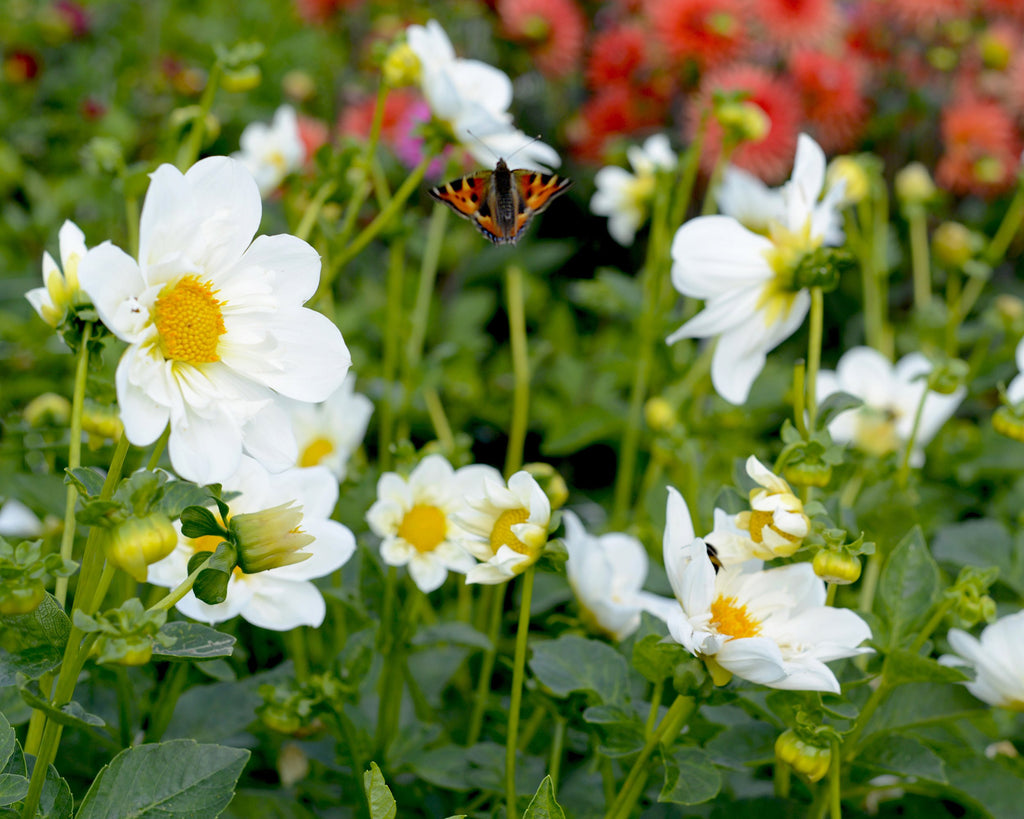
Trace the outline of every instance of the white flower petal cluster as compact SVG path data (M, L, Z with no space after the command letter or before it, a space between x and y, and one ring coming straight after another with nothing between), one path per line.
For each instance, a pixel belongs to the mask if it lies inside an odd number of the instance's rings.
M201 160L184 174L168 164L156 169L141 212L139 260L107 242L89 251L81 263L80 278L104 324L128 346L117 368L116 383L121 417L129 440L140 447L153 443L170 423L169 454L176 473L199 484L223 481L238 469L243 449L270 469L283 469L296 463L297 447L280 396L306 402L322 402L341 385L351 360L338 328L326 317L302 306L317 291L321 259L309 244L288 234L253 238L261 219L261 201L254 179L241 163L224 156Z
M505 582L523 571L536 561L547 540L551 511L549 499L529 472L521 471L511 476L506 484L497 476L480 473L476 474L473 486L467 489L466 508L456 514L456 521L469 535L462 543L480 563L467 572L466 583L496 584Z
M256 180L261 195L265 196L274 191L289 174L300 169L305 159L305 148L301 139L296 112L290 105L283 105L278 108L270 125L260 122L250 123L242 132L239 142L241 150L233 154L234 158L243 163Z
M478 564L462 545L467 536L458 523L455 516L466 507L466 494L485 479L500 482L501 476L495 469L482 465L471 465L455 470L441 454L430 454L412 470L407 479L393 472L385 472L378 481L377 500L367 512L367 521L372 531L383 539L380 548L383 561L390 566L408 566L409 574L422 592L433 592L443 584L449 571L466 574Z
M516 166L544 170L560 165L560 157L551 146L527 136L514 127L512 116L508 110L512 100L512 82L504 72L481 61L456 57L451 41L439 23L431 19L425 26L411 25L406 29L408 44L420 62L420 86L435 118L445 124L455 140L485 166L493 166L496 158L516 154Z
M643 546L636 538L620 533L610 533L599 536L589 534L578 517L572 511L564 511L563 518L566 532L564 541L568 554L566 569L569 582L590 625L620 641L631 635L640 625L642 611L649 611L665 621L678 604L674 601L642 590L648 571L648 558Z
M982 630L980 640L959 629L949 629L947 640L957 656L945 655L940 661L950 665L967 665L975 669L975 680L964 684L974 696L991 705L1024 712L1024 654L1020 651L1024 642L1024 611L1002 617Z
M865 401L862 406L839 414L829 425L829 431L834 441L851 444L872 455L881 456L897 450L911 437L918 408L926 392L911 459L912 465L919 466L925 461L923 449L956 410L966 393L966 388L961 387L948 396L928 391L926 378L934 366L921 353L910 353L894 365L881 353L869 347L854 347L843 354L835 371L822 370L818 375L817 394L819 402L836 392L846 392Z
M251 574L236 569L229 580L225 602L214 605L203 603L191 591L176 605L180 612L192 618L210 624L222 622L238 615L254 625L271 630L286 631L301 625L320 626L326 613L324 598L312 580L331 573L346 563L355 550L355 538L348 528L330 518L338 498L338 483L326 468L291 469L275 474L270 473L251 458L243 457L236 473L223 482L224 490L241 493L228 501L230 515L260 512L293 502L302 507L301 531L315 539L301 550L311 556L300 562ZM176 523L179 534L179 544L168 557L148 567L148 583L172 588L186 579L188 561L196 551L213 551L218 543L215 537L189 539L180 534L180 524Z
M608 232L620 245L629 246L633 244L636 232L647 217L649 205L654 195L656 184L656 175L659 170L671 171L677 166L678 158L671 149L667 135L655 134L647 139L642 146L630 146L627 150L627 157L633 169L632 173L620 167L612 166L601 168L595 176L595 185L597 189L590 202L590 209L595 214L608 217Z
M871 651L858 646L872 635L869 626L851 610L825 606L826 587L808 562L757 571L750 562L741 566L723 566L717 573L709 558L705 541L695 536L687 507L680 494L670 487L664 543L665 568L680 606L667 621L671 638L693 654L741 678L777 689L840 692L839 682L825 662Z
M43 287L31 289L26 294L26 298L42 319L52 327L57 328L63 320L69 308L80 303L85 303L89 300L80 290L78 272L79 266L87 251L84 234L78 226L67 219L58 232L59 252L62 261L59 266L48 252L44 252L42 266Z
M825 155L815 141L803 133L799 138L792 177L780 191L781 205L772 203L767 236L752 231L733 216L717 215L694 218L679 228L672 243L672 283L684 295L705 300L705 309L667 338L670 344L680 339L718 337L710 371L715 389L725 400L738 405L746 402L751 386L764 367L768 352L788 337L802 324L810 305L809 292L793 288L794 267L803 255L836 238L842 185L832 188L820 202L825 176Z
M373 410L373 405L369 398L355 391L355 376L350 372L337 390L321 403L313 404L298 402L288 402L288 409L298 448L297 466L304 467L322 465L330 469L340 483L346 476L348 460L362 442Z

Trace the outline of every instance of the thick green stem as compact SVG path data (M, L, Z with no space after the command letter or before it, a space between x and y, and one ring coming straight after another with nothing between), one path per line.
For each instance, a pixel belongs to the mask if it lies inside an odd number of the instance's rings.
M440 398L436 390L432 387L423 387L423 394L424 402L438 441L442 447L442 452L449 453L454 450L454 437Z
M909 477L910 462L915 442L929 391L926 386L923 392L917 406L910 435L906 443L900 468L897 474L898 486L906 488Z
M671 742L697 708L693 697L678 695L658 725L657 729L650 735L630 770L618 796L608 810L605 819L628 819L641 794L649 772L648 761L656 748L664 741Z
M506 479L519 470L523 464L525 439L527 430L530 395L530 378L527 342L524 297L524 271L518 265L512 264L506 269L506 299L510 336L510 345L514 380L513 393L513 406L504 471Z
M946 300L947 304L945 334L945 353L953 358L958 353L958 342L957 335L963 314L962 309L962 278L959 270L950 269L947 274Z
M193 572L188 575L182 582L175 587L156 603L150 607L150 611L162 610L168 611L180 601L192 588L200 572L207 567L209 560L213 557L211 552L211 556L198 565Z
M405 265L405 241L396 241L391 245L386 287L387 295L385 330L382 369L382 377L385 387L384 395L380 403L378 434L379 459L382 472L390 469L392 457L391 448L393 441L395 414L395 389L402 327L401 323Z
M913 282L914 305L916 310L921 311L926 309L931 299L931 287L930 266L926 219L926 215L923 207L917 206L910 209L907 214L909 222L911 258Z
M994 267L1002 261L1009 246L1024 220L1024 178L1019 183L1013 199L1005 212L1003 219L984 255L984 260Z
M317 218L325 203L337 188L337 181L328 179L318 190L306 208L294 235L303 240L307 240L311 234Z
M487 635L489 646L482 657L467 737L466 745L471 747L478 741L482 727L484 713L491 686L491 679L496 658L498 640L504 609L504 586L486 586L489 602Z
M309 677L310 671L308 651L302 626L291 629L284 637L288 655L292 661L297 682L304 683Z
M176 164L179 170L185 171L195 163L199 156L206 131L206 120L211 110L218 86L223 67L218 59L211 69L199 105L199 110L192 123L188 136L179 148Z
M808 351L808 358L806 378L805 399L810 430L814 431L816 427L817 413L817 377L820 367L823 332L823 290L819 287L812 287L810 291L811 299Z
M506 782L506 816L510 819L518 819L519 815L516 803L515 766L515 756L517 748L518 727L521 704L530 616L530 610L535 568L532 564L522 575L520 610L516 636L513 665L513 676L506 742L505 774Z

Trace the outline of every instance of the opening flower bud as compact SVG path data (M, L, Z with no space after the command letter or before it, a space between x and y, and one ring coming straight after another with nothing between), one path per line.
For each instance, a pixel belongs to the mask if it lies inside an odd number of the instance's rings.
M147 567L168 556L174 549L178 541L178 535L169 518L161 513L155 513L144 517L130 518L114 526L107 534L106 550L107 558L117 567L127 572L138 582L145 582L147 578Z
M777 738L775 745L775 752L777 759L791 766L793 770L802 775L811 782L816 782L823 778L828 771L831 762L832 750L830 745L818 746L804 740L793 729L788 729Z
M311 554L298 551L304 547L314 542L315 538L301 530L302 508L293 501L260 512L239 514L232 516L229 527L235 533L238 550L238 565L246 575L301 562L309 558Z
M420 60L410 46L406 43L401 43L392 47L385 58L382 70L384 82L391 88L398 88L413 85L419 82L421 70Z
M771 124L767 115L761 107L751 102L729 102L718 107L714 113L725 133L725 141L737 144L744 142L756 142L765 138L771 128Z

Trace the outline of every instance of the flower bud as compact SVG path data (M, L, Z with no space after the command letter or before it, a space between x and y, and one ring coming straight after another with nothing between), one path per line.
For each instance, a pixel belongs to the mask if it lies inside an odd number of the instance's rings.
M1006 321L1012 324L1024 318L1024 302L1019 297L1009 294L999 294L994 301L994 306L999 316Z
M959 223L946 221L937 227L932 238L933 251L937 261L950 268L957 269L961 268L974 254L976 246L972 232L965 226Z
M842 201L843 205L857 204L865 198L868 194L870 184L867 173L862 165L854 157L846 155L837 157L829 164L826 176L826 186L830 189L841 182L845 183L844 193Z
M174 549L178 541L178 535L169 518L161 513L154 513L144 517L129 518L114 526L107 534L106 551L108 560L117 567L127 572L138 582L145 582L147 578L148 566L168 556Z
M995 412L992 417L992 425L996 432L1004 436L1014 440L1024 442L1024 419L1017 415L1012 408L1005 406L1001 406Z
M961 359L951 358L937 364L928 377L928 389L942 395L951 395L965 383L969 370L968 364Z
M928 202L936 193L936 187L927 168L921 162L912 162L897 173L895 181L895 188L897 197L903 205L922 205Z
M656 432L666 432L675 427L678 421L675 409L669 401L662 397L656 396L649 399L646 403L644 409L645 420L649 428Z
M286 96L297 102L305 102L312 98L316 91L316 84L314 79L306 72L300 69L292 69L286 73L282 79L282 88Z
M301 530L302 508L291 501L272 508L254 513L235 514L230 520L229 527L237 539L238 565L246 575L301 562L309 558L311 554L298 551L313 542L315 538Z
M816 782L823 778L828 771L831 762L832 750L830 745L818 746L801 739L793 729L788 729L777 738L775 745L775 754L777 759L791 766L793 770L807 778L811 782Z
M389 51L384 61L382 72L385 84L392 88L398 88L418 84L422 67L419 58L410 46L405 42L394 45Z
M821 549L814 556L812 565L816 575L826 582L838 585L845 585L853 583L859 579L861 572L861 562L858 557L843 551L835 551L827 549Z
M56 426L61 427L66 426L70 418L71 404L65 397L52 393L44 393L31 400L26 406L23 413L25 421L32 427Z
M549 463L538 462L525 465L522 469L533 477L548 498L552 510L560 508L564 505L568 498L569 492L564 479Z
M977 45L983 63L986 68L1002 71L1007 68L1014 53L1013 44L1006 35L1007 31L990 27L980 34Z
M82 430L88 435L90 448L97 448L108 441L118 441L123 433L123 426L116 407L87 402L83 409L82 422Z
M802 460L797 462L786 464L783 471L787 481L794 485L806 487L810 486L817 487L827 486L832 476L832 466L819 460Z
M250 64L238 69L225 70L221 80L222 87L229 92L245 92L255 89L261 84L262 74L260 67L255 64Z
M42 582L38 581L19 582L19 581L11 582L6 580L0 588L0 615L21 615L33 612L42 602L46 595L45 588Z
M725 134L725 141L738 144L744 142L756 142L764 139L771 127L770 119L761 107L751 102L728 102L716 108L715 115Z

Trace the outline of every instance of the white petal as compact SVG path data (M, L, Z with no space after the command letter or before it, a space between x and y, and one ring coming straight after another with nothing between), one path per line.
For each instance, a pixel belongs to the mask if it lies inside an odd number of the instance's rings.
M724 216L706 216L693 219L679 228L673 240L671 254L673 260L672 283L679 292L688 296L707 299L736 289L755 286L771 278L773 274L763 254L773 246L769 240L748 230L733 218Z
M138 328L138 306L133 306L133 299L143 292L145 285L137 263L126 253L108 241L88 251L79 265L79 280L82 290L87 293L95 306L103 324L124 341L135 341Z
M136 364L136 357L143 354L135 347L130 347L124 352L117 368L115 379L121 418L128 440L137 446L149 446L162 434L170 419L169 408L153 400L147 392L131 381L130 375Z
M26 506L21 501L12 498L6 501L0 508L0 536L12 538L34 538L42 534L42 524L38 517Z
M408 566L410 575L417 586L422 592L427 593L434 591L442 585L447 577L447 569L437 561L423 555L415 554L409 562Z
M260 224L262 212L262 203L257 185L251 174L242 163L227 157L212 156L199 161L186 172L185 179L192 193L196 215L201 221L201 230L192 246L191 257L210 274L224 270L238 260L252 241Z
M227 287L234 278L246 279L258 271L262 274L268 273L280 305L296 309L313 296L319 283L321 268L320 256L312 246L295 236L284 234L257 237L236 262L218 274L217 283Z
M274 334L281 347L281 353L288 362L287 370L262 373L260 381L286 397L308 402L322 402L341 386L351 363L350 354L339 330L326 316L305 307L295 311L290 311L274 326Z
M784 661L777 645L770 639L758 637L727 640L714 657L722 667L742 678L752 682L773 685L786 677Z
M316 586L306 581L279 580L267 577L262 579L256 591L240 613L243 618L253 625L275 631L287 631L302 625L317 627L322 624L326 611L324 600Z
M336 521L316 519L307 521L303 519L302 529L317 540L302 550L312 556L302 562L270 570L265 574L278 578L293 580L309 580L325 576L343 566L353 556L356 546L354 535L347 527Z
M242 437L240 429L231 417L220 414L213 418L201 418L192 413L187 413L185 418L172 425L168 446L168 450L173 468L183 478L201 484L223 482L237 470L242 454Z

